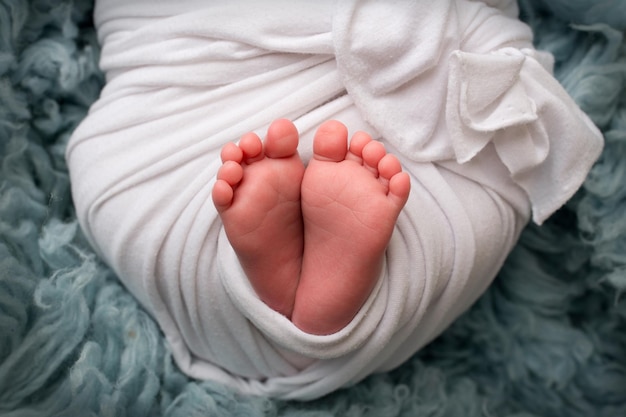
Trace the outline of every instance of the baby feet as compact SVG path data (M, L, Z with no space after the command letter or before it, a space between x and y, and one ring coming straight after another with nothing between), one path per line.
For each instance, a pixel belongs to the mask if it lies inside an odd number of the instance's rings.
M410 180L408 174L404 173L397 158L386 152L383 145L362 132L356 133L352 138L348 149L348 132L344 125L336 121L328 121L319 128L314 139L314 155L307 168L302 183L302 208L304 223L305 248L301 273L292 320L302 330L315 334L329 334L340 330L351 321L373 290L381 270L384 253L392 234L398 216L407 201L410 189Z
M213 198L231 244L238 255L243 268L260 298L272 308L290 318L297 327L311 334L330 334L340 330L352 320L373 289L379 276L385 250L400 212L407 201L410 189L410 180L395 157L386 153L382 144L361 131L352 137L348 148L347 127L336 121L325 122L318 130L314 139L314 155L305 171L296 151L298 139L296 128L288 120L278 120L271 125L264 144L253 134L245 135L238 145L226 145L222 151L223 164L213 191Z
M238 145L228 144L222 149L221 156L223 164L218 172L212 195L214 203L220 215L228 238L238 256L240 262L258 296L273 309L288 317L291 316L301 265L304 241L300 199L300 189L305 167L297 153L298 133L294 125L289 120L277 120L269 127L264 143L253 133L243 136Z

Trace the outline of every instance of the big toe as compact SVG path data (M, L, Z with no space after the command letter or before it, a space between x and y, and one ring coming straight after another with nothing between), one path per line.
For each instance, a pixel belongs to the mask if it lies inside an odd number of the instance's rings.
M314 158L318 160L325 161L340 162L346 158L348 146L348 131L345 125L335 120L331 120L322 124L318 129L315 135L313 146Z
M264 145L264 151L265 155L271 158L285 158L293 156L296 153L299 140L299 135L297 129L293 123L286 119L278 119L272 123L268 129Z

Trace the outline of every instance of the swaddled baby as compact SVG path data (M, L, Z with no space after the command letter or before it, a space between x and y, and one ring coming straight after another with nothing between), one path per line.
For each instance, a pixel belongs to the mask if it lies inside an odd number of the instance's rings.
M516 19L516 4L505 1L304 1L108 0L97 3L95 14L107 84L68 145L67 155L78 218L91 244L163 329L178 366L192 377L216 380L248 393L295 399L312 399L399 365L440 333L482 293L494 277L531 215L539 224L576 192L602 148L601 135L551 75L551 56L533 50L531 29Z

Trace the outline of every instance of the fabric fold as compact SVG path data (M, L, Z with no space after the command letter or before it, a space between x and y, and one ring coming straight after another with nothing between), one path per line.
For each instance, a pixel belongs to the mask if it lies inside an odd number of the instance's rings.
M526 58L516 50L511 49L488 55L484 55L455 51L451 56L446 113L447 122L456 159L460 164L469 161L491 141L498 130L529 123L537 120L536 105L532 99L528 97L523 86L519 83L519 75ZM547 143L548 137L538 139L543 143Z
M480 54L454 51L451 58L446 111L446 119L455 158L461 164L468 162L492 142L500 159L508 169L514 181L522 187L528 195L531 202L534 221L539 224L568 200L579 186L601 151L601 133L585 116L551 76L550 58L529 49L504 48L489 54Z
M603 136L552 76L552 56L532 49L532 35L526 26L496 9L477 1L418 2L409 7L402 1L385 3L385 7L375 0L340 3L333 24L336 58L340 74L348 92L368 122L377 129L386 140L407 157L420 162L453 160L465 165L491 142L516 184L523 188L531 202L534 222L540 224L571 197L601 152ZM511 2L491 2L511 14ZM391 28L381 37L377 27ZM406 15L398 22L397 16Z
M409 7L405 1L382 2L374 0L338 2L333 21L333 36L335 56L342 81L366 120L402 153L420 161L432 161L446 158L447 145L442 141L433 139L444 115L445 102L439 99L445 94L447 74L439 70L443 58L454 42L459 36L455 13L455 2L448 1L432 2L414 2Z

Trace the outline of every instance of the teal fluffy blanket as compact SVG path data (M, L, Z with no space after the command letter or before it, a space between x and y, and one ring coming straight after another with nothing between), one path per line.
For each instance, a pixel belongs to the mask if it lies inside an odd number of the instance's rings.
M99 52L91 19L91 0L0 0L0 416L13 416L305 416L626 416L626 263L626 41L626 0L522 0L523 18L535 29L537 46L555 54L557 78L605 134L606 147L580 192L542 227L529 226L490 290L450 329L396 371L371 377L357 385L310 403L292 403L242 396L214 383L190 380L176 368L159 329L85 243L74 214L64 156L66 141L98 95L104 81L97 66Z

